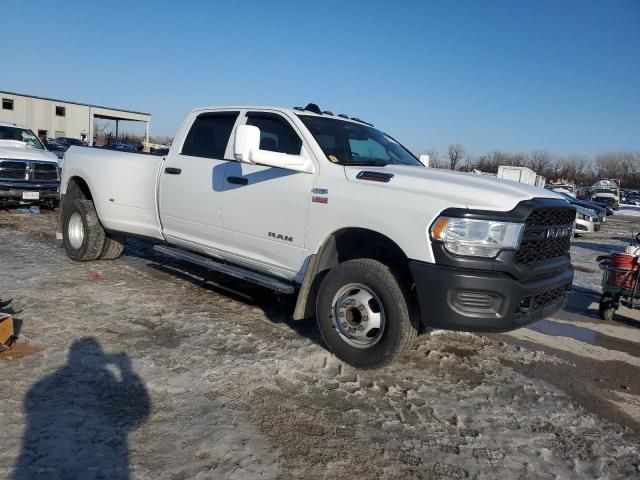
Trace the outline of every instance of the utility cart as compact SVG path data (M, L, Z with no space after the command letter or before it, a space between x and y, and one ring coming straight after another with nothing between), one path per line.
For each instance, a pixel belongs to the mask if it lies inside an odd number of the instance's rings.
M638 276L640 272L640 266L637 262L638 257L621 253L597 258L603 271L602 286L602 294L599 306L599 315L601 319L610 321L614 318L615 312L621 305L632 309L636 308L640 308L640 290L638 287Z

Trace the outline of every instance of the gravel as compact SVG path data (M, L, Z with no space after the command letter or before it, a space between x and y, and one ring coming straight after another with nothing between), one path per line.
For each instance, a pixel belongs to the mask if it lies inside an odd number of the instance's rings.
M1 439L0 478L246 479L251 478L477 478L640 478L640 436L634 431L584 409L557 386L519 371L521 367L543 363L561 368L568 360L484 336L447 332L421 335L412 351L398 363L376 372L361 372L344 365L324 349L314 323L291 321L291 300L154 254L149 243L129 239L123 258L113 262L73 263L52 240L54 216L0 212L0 297L12 297L21 343L41 348L40 352L16 359L0 358ZM590 277L578 275L578 287L592 289Z

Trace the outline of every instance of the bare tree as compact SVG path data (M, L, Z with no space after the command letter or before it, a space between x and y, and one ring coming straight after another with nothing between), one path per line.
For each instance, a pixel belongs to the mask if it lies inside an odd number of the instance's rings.
M466 151L462 145L458 143L454 144L450 144L448 147L448 159L449 165L448 165L451 170L456 170L456 169L460 162L464 159L466 155Z
M528 157L527 166L536 172L537 174L542 175L548 178L552 176L558 175L556 171L551 172L551 168L555 166L552 155L545 151L537 151L537 150L530 153Z

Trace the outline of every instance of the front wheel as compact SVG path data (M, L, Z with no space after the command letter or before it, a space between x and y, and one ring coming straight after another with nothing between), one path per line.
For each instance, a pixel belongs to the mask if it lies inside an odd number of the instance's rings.
M356 368L367 369L379 368L391 363L411 347L417 335L418 324L414 306L408 296L408 289L403 290L398 279L387 266L373 259L357 259L345 262L332 269L324 278L319 290L316 306L316 319L323 339L331 351L339 358Z

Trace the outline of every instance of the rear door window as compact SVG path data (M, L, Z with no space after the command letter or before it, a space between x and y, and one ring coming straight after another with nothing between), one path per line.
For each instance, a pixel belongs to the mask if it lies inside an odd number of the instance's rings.
M194 121L182 147L182 155L218 159L224 159L226 148L239 112L213 112L200 114Z

